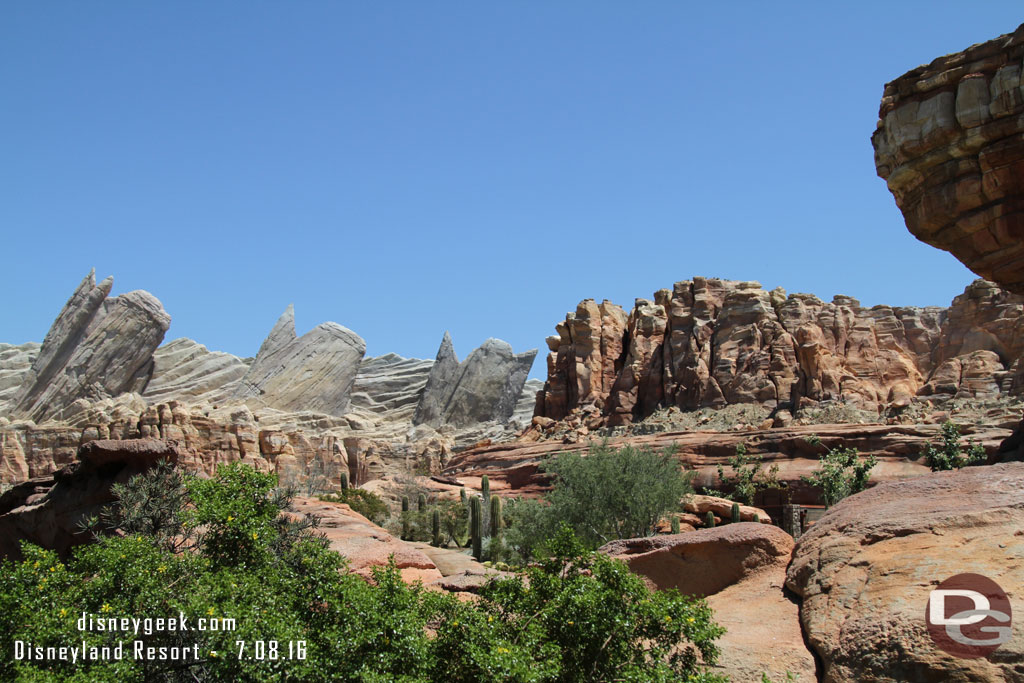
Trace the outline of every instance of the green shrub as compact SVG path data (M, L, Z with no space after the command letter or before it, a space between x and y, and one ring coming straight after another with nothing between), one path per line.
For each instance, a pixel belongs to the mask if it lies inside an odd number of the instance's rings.
M670 522L671 526L671 534L679 534L681 530L679 516L673 515Z
M347 488L336 494L321 495L318 499L330 502L338 502L347 504L352 510L362 515L377 525L383 525L390 516L390 511L383 499L373 492L357 488Z
M862 460L858 458L858 452L852 448L828 449L820 458L821 467L810 475L801 477L804 482L820 487L825 506L830 507L844 498L864 490L870 477L870 471L877 463L877 459L873 454ZM820 444L820 440L813 436L807 440L813 444Z
M986 454L982 446L969 442L966 455L962 451L960 441L960 431L957 425L948 419L941 427L941 442L937 445L929 444L923 453L926 464L934 471L944 471L958 469L970 465L985 462Z
M728 489L728 493L713 489L705 489L706 494L733 500L746 505L753 505L757 491L783 488L784 484L778 480L779 465L775 464L763 471L763 456L748 454L744 443L736 445L735 454L728 460L732 475L727 475L725 469L721 464L717 466L719 480L723 489Z

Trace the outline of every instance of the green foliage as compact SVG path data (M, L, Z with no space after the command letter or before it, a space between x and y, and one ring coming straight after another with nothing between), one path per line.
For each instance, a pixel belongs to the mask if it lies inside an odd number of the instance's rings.
M353 681L721 681L702 668L714 664L721 628L713 624L707 604L669 591L651 593L623 563L588 553L564 530L550 546L548 559L522 576L485 586L477 603L464 603L451 596L404 583L394 561L373 571L373 585L346 571L344 560L308 530L290 526L279 512L287 507L289 495L273 491L274 478L240 466L221 467L215 478L202 482L186 478L185 530L197 532L194 549L173 553L148 534L101 537L97 543L77 548L65 564L55 554L24 543L22 561L0 564L0 647L8 656L0 658L0 680L53 681ZM119 661L16 660L10 656L18 639L41 647L112 646L123 639L128 650L136 637L146 647L194 647L200 657L182 662L128 657ZM115 632L76 627L83 612L94 617L158 618L185 615L193 630L153 629L151 633ZM234 620L219 630L196 630L200 619ZM254 658L256 642L265 644L268 657ZM241 658L237 641L246 643Z
M705 516L705 528L714 528L716 525L716 521L715 516L712 511L708 510Z
M783 488L784 484L778 480L779 465L775 464L763 470L763 456L748 454L744 443L736 445L735 454L728 460L732 475L727 475L724 467L720 464L717 468L721 486L729 491L728 493L711 489L706 490L708 494L726 498L747 505L753 505L757 491Z
M957 469L970 465L982 462L987 458L984 448L979 445L968 442L968 449L966 454L962 452L960 440L960 431L957 425L948 419L941 427L941 443L937 446L933 444L928 445L923 454L927 465L934 471L943 471Z
M473 557L479 561L482 559L482 511L480 498L474 496L471 500L470 511L470 533L472 544L472 551Z
M844 498L864 490L870 477L870 471L877 463L877 459L873 454L862 460L858 458L858 452L852 448L837 448L828 450L820 459L821 467L810 475L801 477L803 481L821 488L825 506L830 507ZM813 445L820 444L820 439L813 436L807 440Z
M678 515L673 515L670 522L671 526L671 534L680 534L680 521Z
M731 523L739 523L741 520L741 516L740 507L738 503L733 503L731 507L731 511L730 520Z
M466 505L457 501L445 501L437 504L436 508L440 516L442 536L442 546L447 546L453 543L458 546L465 545L468 534L468 511Z
M504 541L510 551L523 561L527 561L542 554L546 543L557 531L559 522L551 506L539 500L518 498L508 501L504 507L505 529L502 535Z
M509 540L514 545L536 548L562 523L567 524L588 548L592 549L611 540L654 535L659 520L668 513L677 510L682 499L691 492L692 473L684 473L671 448L657 454L648 447L636 448L629 446L614 448L605 443L591 448L586 455L572 453L559 455L543 464L544 469L555 476L554 487L545 497L546 507L523 510L518 523L530 521L537 525L533 530L521 530L519 538Z
M354 511L362 515L376 524L383 525L390 516L390 510L382 498L373 492L358 488L347 488L336 494L319 495L320 500L345 503Z

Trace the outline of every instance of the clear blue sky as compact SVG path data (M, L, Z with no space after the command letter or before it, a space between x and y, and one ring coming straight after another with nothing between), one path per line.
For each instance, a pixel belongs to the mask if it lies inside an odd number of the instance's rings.
M974 277L951 256L914 240L874 167L870 140L884 83L921 63L1013 30L1024 18L1020 2L709 3L655 2L244 2L6 2L0 11L0 223L3 227L1 342L40 341L72 289L91 267L115 278L115 293L144 288L157 296L174 319L167 339L189 336L216 350L251 356L286 305L294 301L299 334L327 319L342 323L367 339L368 353L433 357L445 329L451 330L460 358L489 336L506 339L518 350L537 347L582 297L608 298L624 306L692 275L747 279L830 298L840 292L870 304L945 305ZM540 358L531 375L544 376Z

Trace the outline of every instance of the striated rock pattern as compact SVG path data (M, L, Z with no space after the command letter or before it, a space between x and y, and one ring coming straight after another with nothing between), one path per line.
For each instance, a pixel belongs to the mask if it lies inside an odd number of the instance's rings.
M0 407L6 401L13 397L18 390L37 357L41 346L39 343L30 342L22 345L0 344Z
M286 411L312 411L340 417L348 411L351 390L366 348L363 339L347 328L332 322L322 323L300 337L296 337L293 310L290 305L272 329L234 393L234 397L253 407L266 407Z
M38 421L60 417L63 410L79 399L101 399L144 388L153 371L153 353L160 344L170 324L170 317L156 298L141 289L108 299L113 280L109 277L97 285L92 270L78 286L51 327L30 369L22 378L20 387L10 400L9 409L13 415Z
M461 363L457 359L450 335L446 332L416 408L413 423L439 427L446 424L461 427L492 421L504 422L512 418L537 351L532 350L516 355L510 345L498 339L489 339L476 349Z
M1024 25L1013 32L913 69L885 86L877 129L872 137L878 175L886 180L910 232L924 242L950 252L972 270L1010 290L1024 295L1024 89L1021 78L1024 55Z
M981 573L1003 587L1016 608L1024 581L1024 545L1019 541L1024 527L1024 463L1012 463L936 473L906 481L886 483L840 502L799 539L788 571L787 586L802 598L801 619L809 641L822 660L825 681L1018 681L1024 662L1024 633L1015 627L1011 639L986 659L960 659L937 649L927 633L924 616L931 590L942 581L961 572Z
M422 392L427 382L433 363L429 360L407 358L391 353L383 356L362 359L351 394L352 409L366 411L394 421L411 422Z
M864 308L853 298L837 295L829 304L810 294L786 294L781 288L768 292L757 283L697 277L656 293L653 301L638 299L629 316L611 302L584 301L557 326L558 336L549 338L548 378L535 415L559 420L578 413L590 430L601 425L627 425L666 405L686 410L742 404L795 409L836 400L873 413L887 407L905 407L915 396L942 395L980 399L1024 390L1019 362L1024 351L1024 298L977 279L947 309L879 306Z
M208 350L205 346L187 338L180 338L159 347L154 353L154 368L153 375L141 396L152 404L173 400L196 403L203 402L214 404L223 403L230 399L249 367L245 361L231 354Z
M814 659L804 643L800 628L798 606L785 592L786 571L794 546L793 538L776 526L746 522L670 535L612 541L598 551L626 562L632 571L641 575L657 590L677 589L682 593L706 598L717 622L726 627L727 632L718 642L721 652L717 669L738 681L757 681L766 672L772 680L816 681Z

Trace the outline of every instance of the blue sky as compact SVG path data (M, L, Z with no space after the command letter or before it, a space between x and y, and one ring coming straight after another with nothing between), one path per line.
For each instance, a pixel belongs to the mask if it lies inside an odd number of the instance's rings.
M294 302L299 334L327 319L342 323L367 339L368 353L433 357L445 329L451 330L460 358L491 335L507 340L518 350L537 347L580 298L608 298L624 306L695 274L749 280L828 298L843 292L867 304L946 305L974 276L951 256L912 239L883 181L875 176L870 140L884 83L921 63L1013 30L1024 18L1019 2L988 3L974 12L961 2L756 3L464 2L214 2L136 3L6 3L0 11L0 184L4 255L0 286L5 292L0 342L41 341L63 302L90 268L115 277L115 293L144 288L159 297L174 320L167 339L188 336L216 349L251 356L286 305ZM531 375L544 376L540 358Z

